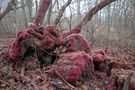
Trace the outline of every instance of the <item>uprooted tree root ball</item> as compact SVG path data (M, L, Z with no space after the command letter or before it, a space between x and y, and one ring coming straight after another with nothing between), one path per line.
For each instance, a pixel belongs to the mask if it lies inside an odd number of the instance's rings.
M55 73L59 75L57 76L62 75L59 77L65 80L69 83L74 86L78 85L77 82L85 83L85 81L92 80L96 79L95 78L103 80L107 77L111 77L112 64L113 64L109 58L108 59L106 52L105 54L105 50L100 49L93 52L91 52L91 47L90 45L84 37L79 34L72 34L64 38L63 37L60 33L60 30L51 25L46 25L48 26L43 26L34 30L29 29L25 31L22 31L18 33L16 38L9 48L7 57L10 62L20 62L24 63L30 59L30 57L36 58L38 63L41 68L47 67L49 65L53 65L54 63L55 69L53 66L52 75ZM108 84L108 87L113 87L113 88L117 87L116 82L115 84L116 81L112 80L115 78L112 78ZM57 48L62 47L67 48L62 52L64 53L57 53ZM114 90L116 89L111 89Z
M59 29L57 28L56 27L64 11L67 5L71 4L71 0L66 4L64 5L60 11L60 15L56 20L55 24L51 25L42 26L40 25L42 21L43 17L47 10L51 1L52 0L42 0L39 10L33 22L34 23L31 23L30 27L17 33L17 35L15 39L10 46L6 52L1 54L2 58L0 58L0 65L2 69L0 69L0 74L2 71L1 77L5 77L6 79L10 79L11 82L14 82L14 85L16 85L16 83L20 83L27 87L19 87L20 85L18 84L19 89L21 89L25 89L29 88L30 90L37 89L36 84L40 82L40 84L41 84L45 83L48 79L52 78L53 79L57 79L61 80L71 88L76 90L76 86L82 85L83 84L87 84L91 90L96 89L103 88L103 90L127 90L128 88L131 90L135 90L135 79L130 82L131 76L135 76L133 73L129 73L123 76L123 72L126 73L123 69L122 75L117 71L113 72L115 66L115 69L121 68L119 63L118 64L108 56L106 51L102 49L92 51L91 43L87 41L80 33L83 26L84 25L91 19L93 15L104 7L112 2L117 1L115 0L104 0L99 3L92 8L88 12L77 25L66 32L65 33L61 33ZM59 88L65 86L59 81L54 83L52 80L51 84L55 87ZM11 85L7 82L4 81L0 79L0 84L3 83L9 86L14 89L18 89L14 86ZM27 70L29 66L32 66L33 71L29 72L27 72ZM124 64L125 66L123 67L127 68L126 64ZM48 67L49 67L49 70L45 71ZM47 76L49 77L45 77L45 74L49 75ZM33 73L34 71L34 74L39 76L34 76ZM132 69L133 65L129 68ZM43 85L38 85L39 87L38 88ZM10 67L5 67L6 65ZM23 76L27 75L27 77ZM30 88L28 87L32 87L32 89ZM21 76L20 74L21 71ZM6 77L9 76L11 77Z

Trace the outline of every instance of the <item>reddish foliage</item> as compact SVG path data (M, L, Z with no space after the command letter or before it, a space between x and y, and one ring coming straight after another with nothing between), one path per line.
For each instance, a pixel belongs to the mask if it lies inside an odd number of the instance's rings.
M21 57L22 55L22 42L24 38L30 38L29 32L28 34L27 31L21 31L20 33L19 31L15 40L11 45L8 51L9 58L12 59L17 59Z
M88 73L88 75L93 75L94 71L94 69L93 62L92 62L90 57L84 52L76 52L72 53L68 53L62 54L57 62L57 66L56 68L64 77L68 82L76 84L75 83L76 81L80 79L83 73ZM88 65L89 63L89 67L88 70L90 70L86 72L86 65Z
M58 29L51 25L46 25L48 26L42 27L43 40L42 38L42 40L38 40L37 43L38 46L42 47L46 50L47 49L52 49L52 50L57 46L61 45L66 44L66 43L63 38L61 34L60 33L59 29Z
M68 44L68 46L66 52L70 52L81 51L85 51L86 53L90 53L91 49L91 47L88 42L84 37L79 34L73 34L69 35L69 36L65 38L67 40Z

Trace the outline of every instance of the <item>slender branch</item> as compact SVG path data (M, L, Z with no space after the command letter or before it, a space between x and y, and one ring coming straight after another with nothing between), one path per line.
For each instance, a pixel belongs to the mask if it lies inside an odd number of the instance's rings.
M15 8L11 8L11 10L16 10L21 8L24 7L28 6L28 4L24 4L26 5L22 5L20 6Z
M18 90L18 88L11 84L1 79L0 78L0 82L1 82L7 85L16 90Z
M2 20L10 11L15 3L15 0L11 0L8 4L6 8L3 13L0 13L0 20Z
M58 26L57 25L59 22L66 8L71 2L73 0L68 0L61 8L59 12L57 17L56 18L54 22L54 26Z
M117 0L104 0L102 1L89 10L79 23L70 30L67 31L69 32L64 33L63 36L67 36L73 33L80 33L83 26L90 20L91 20L91 19L93 16L94 15L103 8L109 4Z

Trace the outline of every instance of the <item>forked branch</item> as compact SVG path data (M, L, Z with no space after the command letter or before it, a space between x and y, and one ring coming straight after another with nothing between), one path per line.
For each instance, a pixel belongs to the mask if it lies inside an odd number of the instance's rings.
M67 36L73 33L80 33L83 26L90 20L91 20L91 19L93 16L94 15L103 8L109 4L117 0L104 0L102 1L89 10L79 23L70 30L67 31L69 32L64 33L63 36Z
M54 22L54 26L57 26L58 22L59 23L62 16L67 6L69 6L69 4L70 4L72 0L68 0L61 8L59 12L57 17L56 18Z

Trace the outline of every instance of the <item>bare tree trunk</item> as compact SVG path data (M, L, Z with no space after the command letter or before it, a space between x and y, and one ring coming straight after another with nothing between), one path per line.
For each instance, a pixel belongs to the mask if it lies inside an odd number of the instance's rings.
M3 32L6 33L7 33L7 31L4 25L3 26L3 21L1 19L0 24L1 22L1 27L3 27ZM1 31L0 30L0 32L1 32Z
M27 7L29 12L28 11L29 17L29 21L32 22L32 0L26 0L26 1L28 5Z
M79 0L77 0L77 7L78 19L82 18L81 17L80 5L81 1Z
M12 8L14 4L15 0L11 0L8 4L4 12L2 13L0 13L0 20L2 20L2 18L6 16L10 11Z
M42 0L41 5L40 3L40 7L34 20L33 22L37 27L40 23L41 25L41 23L46 12L49 6L52 1L53 0ZM33 28L32 26L31 28Z
M21 4L23 7L22 6L22 11L24 19L24 24L26 29L28 27L28 23L26 15L26 13L24 5L24 0L22 0L21 3Z
M110 6L108 6L107 10L108 14L108 18L107 21L108 19L107 23L108 21L107 25L108 23L107 27L108 31L107 32L106 42L107 40L106 45L106 52L108 49L109 41L110 29Z
M128 47L128 41L127 43L128 38L127 40L128 36L127 37L128 32L127 21L127 10L128 8L126 4L126 0L124 0L124 5L125 3L124 8L124 21L125 19L124 23L125 22L124 24L126 33L125 37L126 35L125 40L125 46L123 47Z

